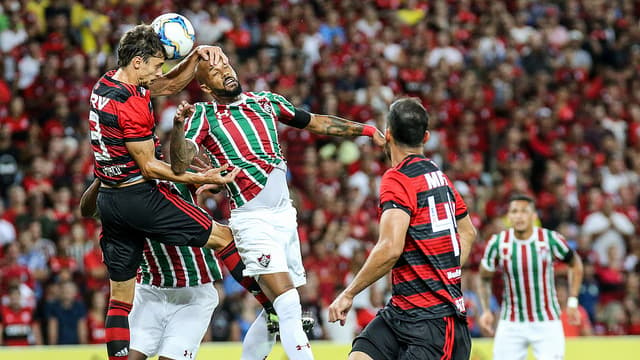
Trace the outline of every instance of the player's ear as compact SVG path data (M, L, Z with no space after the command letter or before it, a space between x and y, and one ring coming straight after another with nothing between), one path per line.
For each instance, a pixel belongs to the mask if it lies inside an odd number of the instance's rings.
M430 132L427 130L424 135L422 143L424 144L429 140L430 136Z
M136 56L132 58L131 63L136 70L140 69L141 66L143 61L142 57L138 56Z
M391 138L391 132L389 128L387 127L384 134L385 138L385 140L388 144L390 142Z
M200 86L201 90L207 93L211 93L211 89L205 84L200 84Z

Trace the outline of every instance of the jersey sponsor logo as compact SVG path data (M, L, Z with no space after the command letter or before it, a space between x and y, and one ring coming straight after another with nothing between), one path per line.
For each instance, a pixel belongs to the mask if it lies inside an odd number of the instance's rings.
M111 99L101 96L100 96L94 93L92 93L90 99L90 101L93 107L98 109L101 110L107 105L110 100Z
M454 271L448 271L447 274L447 278L450 279L459 278L461 275L461 269L457 269Z
M462 313L466 312L465 304L464 302L464 298L461 297L454 300L454 303L457 309Z
M115 177L122 174L122 169L120 169L126 166L124 165L113 165L115 166L111 166L103 168L102 171L105 174L110 177Z
M270 263L271 255L269 254L262 254L257 260L260 265L266 268L269 264Z

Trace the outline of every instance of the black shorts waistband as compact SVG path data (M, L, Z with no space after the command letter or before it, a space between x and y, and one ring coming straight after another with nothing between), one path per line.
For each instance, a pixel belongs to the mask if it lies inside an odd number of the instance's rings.
M100 187L98 192L107 193L125 193L140 192L147 191L156 187L157 187L157 183L154 181L146 181L144 182L124 187L115 188L109 187Z

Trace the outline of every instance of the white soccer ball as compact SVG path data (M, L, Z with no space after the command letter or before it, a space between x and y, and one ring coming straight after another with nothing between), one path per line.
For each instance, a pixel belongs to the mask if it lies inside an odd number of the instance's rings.
M195 31L190 21L184 16L174 13L168 13L159 16L152 21L151 25L158 35L165 48L168 60L172 60L179 59L187 55L191 50L195 41Z

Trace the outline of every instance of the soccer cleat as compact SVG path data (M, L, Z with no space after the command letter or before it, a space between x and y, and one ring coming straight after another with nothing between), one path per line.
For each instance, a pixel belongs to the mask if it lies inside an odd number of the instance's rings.
M279 322L277 314L268 313L266 321L269 333L275 334L279 333ZM315 326L315 321L312 317L308 316L302 316L302 323L303 331L308 332Z

